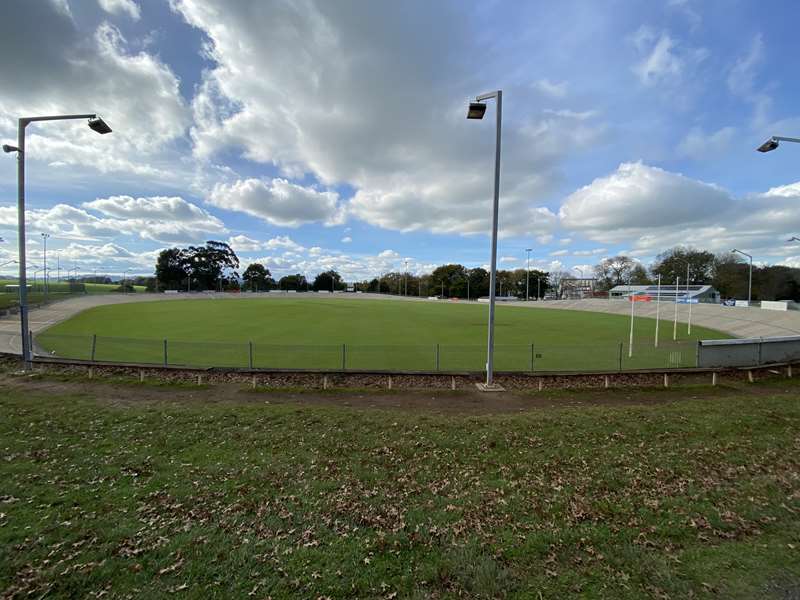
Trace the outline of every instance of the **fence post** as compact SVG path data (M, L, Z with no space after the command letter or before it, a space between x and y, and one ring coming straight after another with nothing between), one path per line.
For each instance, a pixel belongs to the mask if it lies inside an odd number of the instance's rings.
M97 338L96 334L93 334L92 338L91 351L91 356L90 360L93 362L95 361L96 349L96 342Z
M530 343L530 372L534 372L534 343Z
M167 339L163 339L163 356L164 366L168 366L168 344Z
M695 365L696 368L699 368L700 364L701 348L701 340L697 340L696 348Z
M762 364L762 355L763 337L761 337L760 339L759 337L758 348L758 355L757 364L760 365Z
M249 368L252 369L254 364L253 357L253 345L252 341L249 341Z
M623 342L620 342L619 345L618 355L619 371L622 372L623 368Z
M440 370L440 345L437 343L435 347L435 370L438 371Z
M35 355L34 348L34 340L32 330L29 330L28 333L29 343L29 347L31 356Z
M342 371L346 370L346 344L342 344Z

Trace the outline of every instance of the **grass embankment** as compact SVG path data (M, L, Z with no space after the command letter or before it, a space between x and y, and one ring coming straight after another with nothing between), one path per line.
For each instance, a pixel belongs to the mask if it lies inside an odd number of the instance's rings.
M51 282L48 287L48 294L45 294L41 281L36 284L29 283L28 301L32 304L38 304L55 301L79 295L113 293L119 289L119 284L108 284L90 283L82 284L85 291L76 291L75 286L71 286L68 282ZM0 309L5 309L19 305L18 293L16 289L12 291L6 291L6 285L17 285L17 280L0 280ZM134 293L145 293L146 289L144 286L134 286Z
M538 410L516 415L468 416L264 403L275 396L249 394L223 405L202 402L216 397L213 390L194 392L191 401L148 400L137 404L135 387L55 393L52 381L40 391L7 385L0 392L2 459L0 463L0 586L6 597L90 597L107 592L119 598L456 598L632 598L788 598L800 588L800 410L796 393L708 395L651 406ZM685 390L664 397L686 397Z
M40 345L60 356L89 359L92 334L97 334L96 360L162 363L164 338L169 341L168 358L170 364L225 366L248 366L250 340L254 345L253 359L255 367L339 369L343 364L350 369L433 370L438 365L441 370L483 370L485 362L486 305L328 298L266 299L215 299L155 302L95 307L49 329L38 337ZM610 314L499 306L496 313L496 370L528 371L533 361L534 370L608 370L624 368L694 366L696 339L730 337L720 332L695 326L690 337L682 326L679 344L672 343L672 328L661 326L660 349L653 349L654 319L637 318L633 358L628 358L629 317Z

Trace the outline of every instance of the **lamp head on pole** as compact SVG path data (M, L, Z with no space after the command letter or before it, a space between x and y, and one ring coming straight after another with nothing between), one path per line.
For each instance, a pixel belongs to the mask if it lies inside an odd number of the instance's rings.
M487 105L481 102L470 102L467 114L467 119L482 119L486 111Z
M88 122L88 126L94 131L100 134L107 134L112 132L112 130L106 122L100 117L95 116L94 118L90 118Z
M18 152L19 152L19 148L18 147L6 144L2 144L2 148L5 153Z
M757 149L757 151L764 153L772 151L779 147L779 141L776 137L772 137L767 140L760 146Z

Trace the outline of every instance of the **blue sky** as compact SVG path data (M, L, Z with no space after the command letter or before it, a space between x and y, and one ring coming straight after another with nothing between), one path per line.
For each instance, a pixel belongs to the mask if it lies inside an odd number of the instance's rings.
M420 273L446 261L478 266L488 263L494 105L483 122L464 119L470 97L491 89L504 89L504 112L500 258L502 268L523 267L526 247L535 266L551 270L585 269L607 256L626 252L648 265L660 251L682 243L721 252L736 246L754 254L759 262L800 266L800 247L785 241L800 231L800 144L763 155L753 150L770 135L800 136L799 84L793 63L800 44L792 29L800 14L797 3L687 0L534 3L372 2L173 0L13 0L0 4L0 138L13 143L17 116L42 113L98 111L115 130L100 138L79 122L32 125L28 133L28 218L32 264L42 261L41 232L49 233L48 251L83 272L149 274L159 249L211 239L230 241L245 264L259 260L278 275L335 268L352 280L403 267ZM0 263L16 257L15 161L7 155L0 163Z

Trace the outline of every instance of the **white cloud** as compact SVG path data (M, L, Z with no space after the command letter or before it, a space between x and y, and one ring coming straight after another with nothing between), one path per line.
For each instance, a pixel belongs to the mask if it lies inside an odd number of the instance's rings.
M540 79L533 83L532 87L538 91L553 98L563 98L567 93L567 81L559 82L553 82L547 79Z
M427 4L424 11L410 11L392 3L365 3L343 7L324 2L282 3L272 5L268 11L221 0L174 0L173 5L188 22L209 37L208 55L215 65L206 72L193 102L195 124L191 132L196 157L206 158L226 149L238 150L248 160L276 166L287 179L312 176L323 185L347 184L356 191L347 206L348 214L377 226L394 230L468 234L489 232L491 214L486 199L491 197L492 123L465 121L463 100L472 93L467 65L454 59L465 55L470 44L467 34L470 26L462 11L444 3ZM556 219L536 206L536 200L554 191L565 157L592 143L601 126L550 115L542 122L507 118L504 140L502 234L548 234ZM263 199L254 205L242 200L231 203L276 224L296 224L309 221L340 222L343 216L329 202L311 215L265 213ZM426 89L426 101L420 104L417 90ZM270 183L251 184L247 188L270 188ZM215 205L224 200L219 193L211 195ZM447 24L431 31L429 22Z
M230 237L227 242L235 252L251 252L260 250L265 246L260 242L248 237L245 235L241 234Z
M513 264L518 262L520 260L516 257L510 256L502 256L504 257L500 257L499 262L505 264Z
M563 238L559 239L558 243L561 245L568 245L572 243L573 239L569 237L565 238Z
M278 236L267 241L263 246L267 249L283 249L294 252L299 252L305 249L303 246L297 243L287 236Z
M557 250L550 253L550 256L564 256L568 254L569 254L569 250L565 249L560 249L562 250Z
M662 32L658 35L646 26L641 26L630 38L642 57L633 67L633 71L643 85L650 86L662 83L669 83L679 80L686 70L695 66L709 55L705 48L695 48L680 44L666 32Z
M231 184L220 183L215 186L207 199L209 203L224 209L242 212L259 218L271 224L288 227L296 227L308 223L320 222L329 225L341 223L343 219L343 211L338 202L338 193L330 191L319 191L313 188L301 186L280 178L269 180L252 178L238 181Z
M596 249L574 251L571 256L594 256L606 253L609 251L605 248L594 248Z
M800 230L800 182L773 188L764 193L736 198L720 187L639 163L625 163L609 176L600 178L570 195L563 204L560 213L562 224L575 231L580 231L588 238L603 243L630 243L630 255L647 257L676 245L691 245L716 251L726 251L735 246L766 255L786 255L785 248L779 243Z
M762 34L757 34L752 40L747 52L744 56L740 56L736 61L728 74L727 81L728 86L732 93L742 96L746 96L752 93L755 87L755 78L757 68L763 60L764 50L764 44Z
M100 7L109 14L118 15L125 14L135 21L139 20L141 16L139 5L133 0L98 0Z
M184 135L189 122L189 112L180 94L178 79L169 67L155 55L144 52L133 52L119 30L105 21L92 32L79 31L73 18L54 4L45 2L13 3L13 9L4 12L7 3L0 5L0 20L15 23L0 36L0 54L14 59L0 61L0 81L14 81L14 85L0 87L0 135L13 135L13 116L21 114L51 114L99 111L113 129L113 134L101 136L87 128L85 122L72 121L31 125L28 136L29 160L46 162L53 167L42 172L42 179L60 177L60 183L75 175L75 166L94 171L137 174L152 179L175 180L177 176L173 150L166 148L170 142Z
M590 184L576 191L566 199L559 212L562 224L574 230L587 232L591 237L601 232L604 240L618 242L637 234L666 227L688 226L718 214L727 208L731 197L721 188L639 163L622 163L614 174L596 179Z
M352 237L348 236L344 236L341 240L340 239L341 243L351 243L352 241Z
M546 114L567 119L572 119L580 121L584 121L592 118L598 115L598 111L594 110L580 111L575 111L567 109L546 109L542 112Z
M111 239L123 235L153 241L172 243L200 241L209 235L216 235L228 232L223 223L208 212L178 197L160 197L134 198L130 196L115 196L84 203L82 209L59 203L47 209L29 209L27 213L29 229L48 232L57 237L71 239L95 240L104 238ZM0 229L12 229L16 227L16 207L0 207ZM88 209L103 216L98 216L84 209Z
M735 140L737 131L734 127L728 126L720 129L712 133L705 133L702 129L695 127L688 133L680 143L678 147L678 153L683 156L699 160L720 159L728 152Z

